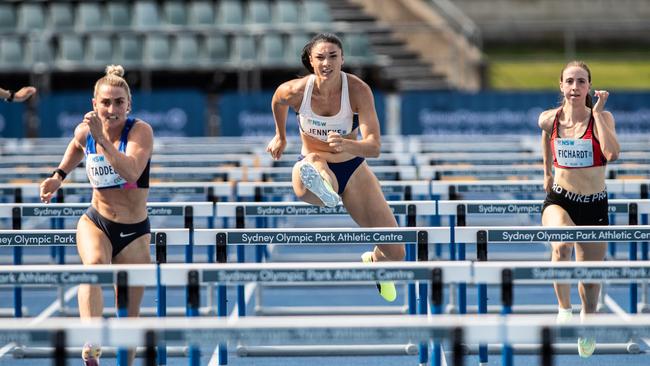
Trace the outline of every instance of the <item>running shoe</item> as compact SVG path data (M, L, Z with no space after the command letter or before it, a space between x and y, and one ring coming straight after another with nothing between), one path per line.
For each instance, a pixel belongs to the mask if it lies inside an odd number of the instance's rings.
M395 284L392 282L380 282L376 284L379 293L386 301L391 302L395 301L397 294ZM361 257L363 263L369 263L373 262L372 252L364 252Z
M596 348L596 343L595 339L590 337L586 338L579 337L577 342L578 346L578 352L580 357L583 358L587 358L591 356L594 352Z
M571 321L573 317L572 309L564 309L560 308L557 315L556 320L556 324L565 324Z
M102 353L101 346L89 343L85 343L82 349L82 354L81 354L84 366L99 366L99 359Z
M303 162L300 167L300 178L306 188L317 196L323 203L326 207L334 207L339 203L340 197L334 190L330 183L320 175L317 169L309 162Z

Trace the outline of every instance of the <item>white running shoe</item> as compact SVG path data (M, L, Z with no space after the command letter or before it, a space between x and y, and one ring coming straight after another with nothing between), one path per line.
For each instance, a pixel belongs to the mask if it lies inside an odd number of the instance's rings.
M565 324L571 321L573 317L572 309L565 309L559 308L558 313L556 319L556 324Z
M584 338L580 337L577 342L578 346L578 352L580 357L583 358L587 358L591 356L594 352L596 348L596 343L595 339L590 337L588 338Z
M83 347L81 356L84 363L82 364L85 366L99 366L99 359L102 353L101 346L89 343L85 343Z
M334 190L330 183L320 175L317 169L309 162L303 162L300 167L300 179L307 189L316 195L323 203L326 207L334 207L339 203L340 199L339 195Z

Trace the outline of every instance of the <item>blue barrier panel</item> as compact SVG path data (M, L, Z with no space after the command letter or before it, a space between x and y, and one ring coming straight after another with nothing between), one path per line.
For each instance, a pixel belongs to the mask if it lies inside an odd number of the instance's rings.
M273 92L263 92L246 94L234 93L225 93L219 98L218 107L221 122L220 135L227 136L272 136L276 133L271 108L271 103ZM377 112L381 130L384 131L385 111L385 104L383 94L374 91L375 107ZM294 111L290 108L286 124L288 136L298 136L298 122Z
M198 91L186 90L178 91L157 91L149 93L132 92L133 110L130 115L143 120L152 125L155 136L205 136L205 115L206 105L204 95ZM75 128L81 121L85 113L92 110L92 90L85 92L59 93L42 97L39 106L39 114L40 120L39 137L71 137Z
M5 103L3 100L0 104L0 137L7 138L19 138L24 137L24 125L23 116L25 108L25 103Z
M401 134L502 134L506 132L510 134L539 134L538 120L539 114L544 110L559 106L560 98L560 91L502 92L487 92L469 93L442 91L419 91L402 93L401 122ZM650 92L626 92L610 91L610 96L605 107L615 115L617 132L624 133L650 132Z

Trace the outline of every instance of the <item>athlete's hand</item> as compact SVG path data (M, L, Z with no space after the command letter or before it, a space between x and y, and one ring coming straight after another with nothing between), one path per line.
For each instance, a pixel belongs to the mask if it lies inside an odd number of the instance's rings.
M46 203L50 203L51 200L55 192L61 187L62 181L53 177L51 177L46 179L41 183L40 188L40 198L41 202Z
M598 98L594 106L593 107L593 112L598 113L603 112L605 104L608 98L609 94L607 91L603 90L595 90L594 92L594 96Z
M543 186L544 190L546 193L550 193L552 189L553 181L553 177L551 176L546 176L544 177Z
M17 102L22 102L30 98L37 91L35 87L30 86L28 87L23 87L14 94L14 101Z
M343 152L343 142L345 139L338 133L330 131L328 134L328 137L327 142L331 149L332 147L332 152L338 153Z
M90 132L94 138L94 139L98 141L104 138L102 122L97 113L93 111L94 112L89 112L84 115L83 123L87 124L89 126Z
M267 145L266 151L270 153L271 157L275 160L279 160L283 153L286 147L287 143L286 139L282 138L278 135L275 135L271 141Z

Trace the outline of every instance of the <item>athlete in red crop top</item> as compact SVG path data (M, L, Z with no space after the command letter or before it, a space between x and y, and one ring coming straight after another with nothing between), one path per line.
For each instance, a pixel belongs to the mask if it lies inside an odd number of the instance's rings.
M542 146L544 166L544 187L547 193L543 208L542 221L544 226L556 226L608 225L608 204L605 183L606 163L617 159L620 149L615 130L615 122L612 114L604 109L608 96L607 91L595 91L595 95L598 99L593 108L590 94L591 76L588 66L582 62L574 61L566 65L560 74L560 88L564 99L560 108L547 110L539 116L539 125L542 130ZM575 246L577 261L600 261L604 259L606 250L606 243L552 242L552 261L569 261ZM580 282L579 289L582 305L581 318L590 313L595 313L600 289L600 284ZM570 285L554 283L559 306L557 321L563 323L571 319ZM578 338L578 352L581 357L589 357L595 350L596 342L595 338Z
M72 170L87 156L89 178L94 188L91 205L84 215L80 218L77 227L77 248L83 264L87 265L102 264L126 264L149 263L150 226L146 206L149 188L149 165L153 148L153 132L151 126L142 120L127 118L131 108L131 96L129 86L123 77L124 71L121 66L110 65L106 69L106 75L97 81L92 102L94 111L88 113L77 127L56 172L41 184L41 201L48 203L68 172ZM79 309L81 318L103 317L103 295L100 286L80 285L78 292ZM128 316L138 316L144 287L130 287L128 297ZM82 351L82 357L86 365L97 365L101 349L99 344L85 344ZM129 351L129 364L133 364L134 352Z

